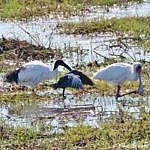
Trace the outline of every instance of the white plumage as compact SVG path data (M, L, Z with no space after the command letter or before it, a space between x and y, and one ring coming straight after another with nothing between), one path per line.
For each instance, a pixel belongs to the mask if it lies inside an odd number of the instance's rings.
M37 61L33 61L28 63L27 63L23 65L21 70L20 71L18 75L18 83L24 86L34 87L35 86L41 82L47 80L51 79L55 77L56 77L58 70L59 69L51 70L50 70L49 66L43 63L44 62Z
M40 61L34 60L36 61L33 61L26 63L19 68L11 72L6 75L6 82L16 82L17 84L29 87L34 87L41 82L47 80L51 79L55 77L56 77L58 70L58 66L61 65L68 69L70 72L71 68L61 60L57 60L54 65L54 69L52 70L50 70L49 66Z
M118 86L117 94L116 95L117 97L120 96L120 92L119 94L120 88L120 84L121 84L126 81L136 81L139 77L139 87L138 92L142 94L143 93L143 89L141 77L141 69L142 67L140 63L135 63L132 65L131 65L127 63L115 63L113 64L112 64L102 69L101 69L96 73L95 73L93 77L94 79L103 80L114 83L115 84Z

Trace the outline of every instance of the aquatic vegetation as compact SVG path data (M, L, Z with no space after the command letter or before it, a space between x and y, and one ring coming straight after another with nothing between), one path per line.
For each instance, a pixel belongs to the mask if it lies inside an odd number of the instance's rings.
M20 86L14 85L12 87L8 86L3 87L2 82L2 77L8 70L12 70L19 66L23 63L34 59L42 60L45 62L60 58L64 58L72 62L77 56L77 61L74 68L84 72L88 77L92 78L94 72L101 67L117 62L130 62L127 58L122 56L118 57L104 57L104 61L100 62L94 61L85 63L82 58L86 55L89 55L90 51L82 49L82 47L71 47L70 45L63 50L59 48L53 49L55 48L40 46L40 41L34 41L36 45L31 44L26 41L21 41L17 39L7 39L3 36L0 40L0 80L0 101L1 105L0 120L0 149L71 149L141 149L141 150L150 148L150 115L148 105L149 107L150 81L149 79L150 73L149 61L141 60L143 65L142 76L144 87L144 95L142 96L133 94L129 97L124 97L115 102L114 92L115 86L109 84L103 81L94 81L94 86L85 86L85 92L82 96L77 93L76 96L72 90L73 96L69 94L67 101L76 106L80 101L86 104L92 101L100 100L104 99L109 103L101 104L101 113L94 113L95 106L89 108L83 116L81 111L77 111L76 107L72 111L76 111L76 113L71 112L69 109L63 109L62 98L56 91L56 93L52 90L48 81L44 83L39 84L35 90L36 94L29 89L23 90ZM81 14L85 11L90 11L89 6L104 6L107 12L109 10L109 6L118 5L125 6L133 2L142 2L142 0L63 0L6 0L0 0L0 19L31 19L32 17L52 14L56 15L60 14L65 16ZM127 18L98 19L86 22L72 23L65 23L61 25L57 25L62 33L71 34L88 34L96 35L100 33L109 33L118 38L114 39L121 42L123 38L131 38L139 46L146 48L145 53L149 53L150 43L149 45L150 25L149 27L150 17L125 17ZM100 118L100 122L96 120L98 124L98 128L82 125L84 118L90 110L89 115ZM105 113L105 105L110 104L113 100L117 108L114 108L116 113L108 115L105 119L102 118ZM122 93L128 92L131 89L138 89L138 82L132 83L128 82L122 85L123 90ZM60 126L56 129L57 133L53 132L51 122L51 118L56 119L59 118L63 125L61 125L56 121ZM64 120L69 118L73 120L79 119L77 126L71 127L64 125ZM127 109L132 109L132 107L137 107L136 117ZM65 73L60 73L57 79ZM54 111L58 111L56 115L53 115ZM59 129L61 129L62 133L59 133ZM32 35L28 36L32 39ZM53 106L58 108L53 109Z
M149 39L145 41L143 45L147 50L146 51L146 52L150 52L150 40Z
M63 148L67 148L73 147L71 148L78 147L83 147L87 149L98 148L103 148L116 147L116 148L122 145L131 146L133 141L135 140L138 148L138 144L141 145L147 142L149 142L150 139L149 134L150 129L148 126L149 120L148 117L146 121L144 118L145 121L141 121L144 120L142 119L138 121L126 121L123 123L120 122L116 120L117 121L112 121L104 123L101 128L101 129L92 128L88 127L80 126L72 128L66 128L65 133L63 137L59 136L58 137L55 142L57 142L58 145L63 146ZM63 139L63 145L57 141L62 141ZM144 127L142 127L143 125L144 122Z
M149 24L150 20L150 17L123 17L125 18L120 18L102 19L97 19L89 21L85 21L74 23L64 23L61 25L60 26L60 31L61 33L72 34L83 34L81 35L88 34L107 33L112 33L121 38L122 37L132 39L136 44L146 48L149 48L149 44L150 28Z
M0 136L0 148L2 149L9 148L13 149L14 148L24 148L24 149L28 148L33 149L37 148L50 149L54 148L55 149L72 149L77 148L88 149L111 148L119 149L124 148L131 148L135 147L139 149L143 148L148 149L150 145L149 146L150 138L150 129L149 124L150 122L149 117L150 117L149 113L141 113L141 116L139 120L134 120L130 119L120 120L119 117L114 117L102 124L100 128L92 128L88 126L65 127L63 128L64 132L65 133L57 134L51 134L48 132L40 131L32 129L34 128L30 128L16 127L18 128L11 127L5 124L6 123L1 123L0 128L1 131Z
M97 19L89 21L85 21L74 23L70 22L66 23L63 23L62 26L60 26L64 33L69 34L82 34L97 33L118 32L126 32L131 34L133 33L138 35L139 34L143 33L148 34L150 30L149 21L150 23L150 17L123 17L125 18L120 18L102 19Z
M113 4L122 5L128 5L128 3L135 2L141 2L144 0L88 0L84 1L80 0L50 0L52 1L46 0L36 0L38 1L30 0L25 0L21 1L17 0L13 0L5 1L7 0L2 0L0 3L0 18L3 19L13 19L11 18L20 19L29 19L32 17L38 16L47 15L50 13L57 14L61 12L62 12L64 16L78 14L82 11L87 11L90 4L91 5L110 6L115 5Z
M43 97L39 96L30 91L30 89L23 91L24 90L15 89L15 86L12 92L6 90L2 92L4 93L0 93L1 103L9 104L7 103L18 104L23 102L25 103L36 102L38 99L38 102L46 100L51 97L46 95Z

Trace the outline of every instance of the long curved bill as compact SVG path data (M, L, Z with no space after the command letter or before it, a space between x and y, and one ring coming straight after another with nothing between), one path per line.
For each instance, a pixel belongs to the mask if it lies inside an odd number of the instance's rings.
M139 82L138 93L142 95L144 92L142 81L141 77L141 73L139 73Z

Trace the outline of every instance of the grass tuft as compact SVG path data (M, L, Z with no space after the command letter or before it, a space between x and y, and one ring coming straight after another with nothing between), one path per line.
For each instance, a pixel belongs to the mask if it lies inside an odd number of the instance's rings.
M0 18L3 19L12 19L12 18L16 19L20 19L24 18L29 19L32 17L46 15L51 13L56 14L60 13L66 16L71 15L73 15L81 13L82 11L86 11L90 4L91 6L95 5L106 6L111 6L115 4L120 5L128 5L128 3L135 2L141 2L144 0L83 0L85 1L79 0L36 0L3 0L1 1L0 2Z

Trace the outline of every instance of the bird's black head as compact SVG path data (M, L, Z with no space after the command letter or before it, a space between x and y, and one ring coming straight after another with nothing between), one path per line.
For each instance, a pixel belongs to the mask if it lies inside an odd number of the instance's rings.
M65 64L63 60L57 60L54 65L54 69L53 70L57 69L59 65L60 67L60 65L63 66L70 71L72 70L66 63Z

